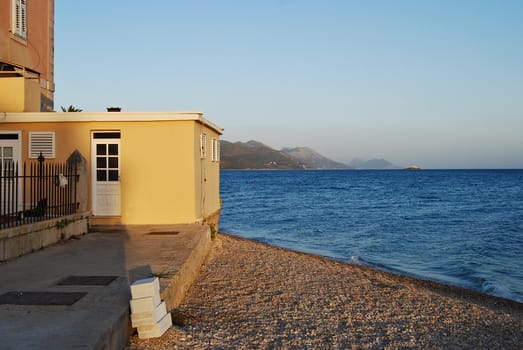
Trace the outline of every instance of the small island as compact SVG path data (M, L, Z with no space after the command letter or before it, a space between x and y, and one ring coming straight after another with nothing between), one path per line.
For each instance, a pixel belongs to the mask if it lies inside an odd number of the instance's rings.
M412 165L404 169L407 170L412 170L414 171L421 170L421 168L415 165Z

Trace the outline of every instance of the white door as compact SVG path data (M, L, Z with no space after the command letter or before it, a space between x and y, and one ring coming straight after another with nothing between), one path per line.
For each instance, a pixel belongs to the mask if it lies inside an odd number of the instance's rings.
M0 185L0 202L1 200L0 214L15 213L20 210L22 205L21 200L21 183L18 179L18 191L16 194L16 180L9 177L14 176L15 164L20 172L21 166L21 133L18 131L0 131L0 163L2 171L2 177ZM18 207L16 206L16 202L18 202Z
M93 215L98 216L121 216L121 195L120 172L121 167L120 160L120 132L112 132L93 132L92 137L92 181L93 187L92 191L93 195Z

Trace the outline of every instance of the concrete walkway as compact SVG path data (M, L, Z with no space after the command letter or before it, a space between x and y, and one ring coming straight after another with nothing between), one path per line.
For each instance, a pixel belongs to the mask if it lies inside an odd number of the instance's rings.
M154 276L160 277L162 299L166 301L169 310L178 305L195 277L211 247L210 231L208 226L188 225L152 226L105 227L95 227L95 232L50 247L5 263L0 263L0 349L123 349L127 344L131 330L129 316L130 284L138 279ZM74 280L68 284L64 279L72 276L112 276L116 278L107 285L93 285L93 278L83 281ZM6 293L18 300L33 296L32 300L26 302L39 305L14 305L6 301ZM71 305L64 305L63 297L64 291L67 296L76 293L83 297ZM43 297L39 294L35 297L32 292L47 292ZM58 305L41 305L50 301ZM33 298L44 298L35 302ZM58 292L62 294L52 294L48 292Z

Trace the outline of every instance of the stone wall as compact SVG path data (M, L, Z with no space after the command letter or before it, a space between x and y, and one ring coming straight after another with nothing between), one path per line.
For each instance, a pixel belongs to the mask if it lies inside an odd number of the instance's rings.
M89 216L89 211L84 213L76 214L29 224L17 227L0 230L0 261L6 261L32 252L43 248L63 240L67 240L74 236L82 235L88 232Z

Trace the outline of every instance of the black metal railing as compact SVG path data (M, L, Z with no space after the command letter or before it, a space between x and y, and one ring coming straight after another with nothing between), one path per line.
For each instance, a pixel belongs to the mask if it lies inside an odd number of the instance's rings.
M34 222L57 218L76 213L79 205L77 201L77 184L79 176L75 165L69 165L65 163L44 163L44 158L41 154L37 161L24 162L21 167L15 162L5 160L0 163L0 229L18 226Z

